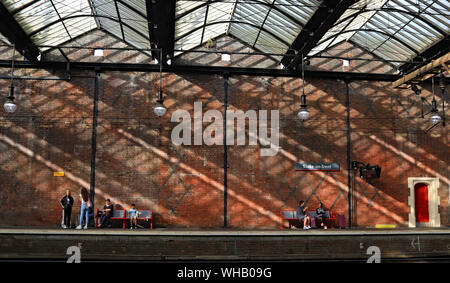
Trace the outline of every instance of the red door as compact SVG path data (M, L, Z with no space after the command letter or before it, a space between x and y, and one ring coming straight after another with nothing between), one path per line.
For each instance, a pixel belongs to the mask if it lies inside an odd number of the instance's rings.
M415 212L416 222L426 223L429 222L428 198L428 188L427 184L421 183L415 185Z

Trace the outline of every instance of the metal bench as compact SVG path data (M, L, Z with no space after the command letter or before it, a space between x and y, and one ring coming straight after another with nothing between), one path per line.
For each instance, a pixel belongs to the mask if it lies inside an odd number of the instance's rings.
M153 211L151 210L136 210L138 211L138 215L137 220L141 220L150 221L150 229L153 229ZM129 220L130 218L128 209L125 213L123 225L124 230L125 228L125 224L127 219Z
M118 210L114 209L110 218L110 220L121 220L123 229L125 229L126 225L126 220L129 220L129 211L127 210ZM153 211L151 210L138 210L138 215L137 219L140 220L150 221L150 229L153 229ZM97 209L96 216L96 227L98 227L98 220L101 216L101 210Z
M292 229L291 228L294 223L298 223L302 224L297 217L296 212L295 210L281 210L280 213L280 217L281 221L280 225L280 229L283 229L283 222L284 220L288 220L289 224L289 229ZM332 212L331 211L327 211L326 210L325 215L328 221L326 221L330 224L331 228L334 228L334 224L335 218ZM319 218L316 213L315 211L308 211L307 213L311 218L314 217L317 219Z
M125 210L116 210L114 209L110 218L110 220L122 220L122 222L125 216Z
M327 221L326 225L327 224L329 224L330 228L334 228L334 225L335 217L332 212L333 211L325 211L325 217ZM320 219L322 218L316 215L316 219Z
M281 222L280 229L283 229L283 220L288 220L289 224L289 229L291 229L293 221L299 221L296 215L296 211L294 210L281 210L280 213Z
M118 210L114 209L112 212L111 217L110 216L109 220L123 220L125 216L125 210ZM95 223L95 227L98 227L98 220L101 216L102 214L102 210L97 209L96 211L95 218L96 218Z

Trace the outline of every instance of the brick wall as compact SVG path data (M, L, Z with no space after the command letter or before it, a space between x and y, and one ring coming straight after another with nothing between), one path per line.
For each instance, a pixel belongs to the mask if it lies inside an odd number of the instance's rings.
M171 121L171 114L178 109L188 110L193 118L193 102L202 102L204 112L213 108L223 114L223 78L219 76L163 74L163 87L168 113L161 119L153 114L159 83L159 73L108 72L101 74L97 136L95 206L102 206L106 198L111 198L117 208L127 208L133 202L141 209L154 209L157 227L223 227L223 194L224 172L223 146L173 145L170 132L178 124ZM300 104L302 79L292 78L246 77L229 78L229 110L280 110L280 151L273 157L260 156L260 146L228 146L228 226L243 228L278 228L280 209L295 209L299 199L305 200L309 208L316 208L320 200L335 212L348 216L347 143L345 82L328 79L307 79L305 87L311 118L304 123L295 118ZM58 226L61 214L59 200L68 188L78 197L81 186L89 188L91 175L91 144L93 116L94 73L75 73L71 81L18 80L15 84L18 109L12 116L2 112L0 118L0 225ZM407 177L440 177L441 223L448 226L449 177L449 134L441 126L426 134L422 131L429 125L420 118L420 100L412 91L392 89L388 82L358 82L349 83L351 109L350 114L351 159L382 166L382 177L370 184L356 177L357 221L359 226L372 226L378 223L394 223L407 227L409 209ZM232 55L232 62L222 63L216 54L189 53L175 60L180 63L240 66L274 67L275 63L270 58ZM105 58L94 58L85 50L74 49L67 53L72 60L111 62L151 62L147 55L129 51L110 51ZM75 40L74 45L127 47L114 38L98 30ZM338 162L342 170L332 173L294 171L294 163L301 162ZM366 72L393 72L392 66L378 62L352 61L348 70ZM224 37L217 39L215 51L251 50L234 39ZM348 55L371 58L364 51L345 43L328 52L332 55ZM342 71L341 61L313 59L310 68ZM65 75L52 70L17 70L14 75L46 76ZM1 59L9 59L11 52L3 46ZM50 51L46 57L61 60L57 51ZM76 197L73 220L79 212L79 201ZM7 89L9 80L0 80L0 88ZM65 177L54 177L53 172L65 172ZM423 93L430 102L430 86ZM9 69L0 69L0 75L9 75Z

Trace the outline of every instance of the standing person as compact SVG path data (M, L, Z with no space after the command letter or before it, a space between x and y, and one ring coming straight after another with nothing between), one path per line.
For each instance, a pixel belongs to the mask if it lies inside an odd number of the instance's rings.
M60 201L63 210L62 215L63 213L62 222L62 228L65 229L70 228L71 216L72 209L74 202L73 198L70 193L70 190L66 190L66 194L64 195Z
M113 205L110 200L111 199L107 199L104 207L102 212L101 219L100 227L103 228L104 228L105 225L109 220L113 212Z
M75 228L78 229L83 229L81 228L87 229L88 227L89 216L88 203L90 201L89 194L86 188L82 188L81 190L80 197L81 202L80 213L79 225ZM83 220L85 220L85 224L83 228Z
M131 207L130 211L129 209L130 225L130 229L136 229L137 227L137 222L138 212L135 207L135 204L132 204Z
M323 229L327 229L326 220L326 211L325 207L324 207L322 202L320 202L320 204L318 208L316 209L316 213L319 218L321 218L321 226L325 228Z
M304 202L305 201L301 200L299 201L299 205L296 212L297 213L297 217L300 221L301 223L303 220L304 226L303 224L303 229L311 229L310 225L309 227L310 219L309 215L306 214L307 207L304 207Z

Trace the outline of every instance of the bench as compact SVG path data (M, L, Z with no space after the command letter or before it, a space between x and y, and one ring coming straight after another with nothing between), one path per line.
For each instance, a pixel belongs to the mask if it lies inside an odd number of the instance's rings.
M125 210L118 210L114 209L110 218L110 220L123 220L125 216ZM99 227L98 223L99 219L102 215L102 210L98 209L97 208L95 215L95 227Z
M280 213L281 224L280 225L280 229L283 229L283 220L288 220L289 224L289 228L290 230L293 224L294 223L298 223L302 224L297 217L296 212L296 210L281 210ZM332 212L330 211L326 211L324 215L328 218L327 221L330 224L331 228L334 228L334 224L335 218ZM315 211L307 211L308 215L312 218L314 217L319 220Z
M150 229L153 229L153 211L151 210L136 210L138 211L138 215L137 220L141 220L150 221ZM123 225L124 230L125 228L126 221L128 218L128 220L130 219L129 212L130 211L126 211L124 220Z
M125 210L118 210L114 209L112 214L110 218L110 220L123 220L123 219L125 216Z
M332 212L333 211L325 211L325 215L327 223L328 225L329 223L330 228L334 228L334 225L335 217ZM308 214L312 217L310 218L315 217L316 219L321 221L321 217L318 216L316 212L308 212Z
M126 220L129 220L129 211L127 210L118 210L114 209L112 214L110 218L110 220L121 220L123 229L125 229L126 224ZM138 215L137 219L140 220L150 221L150 229L153 229L153 211L151 210L138 210ZM98 220L101 216L101 210L97 209L96 214L96 227L98 227Z

